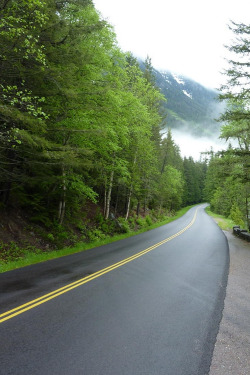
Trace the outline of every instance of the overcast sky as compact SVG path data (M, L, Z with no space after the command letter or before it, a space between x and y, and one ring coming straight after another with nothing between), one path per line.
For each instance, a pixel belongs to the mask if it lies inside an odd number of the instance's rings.
M226 66L224 59L228 53L224 47L233 37L227 26L230 21L249 23L250 19L250 0L209 0L205 1L199 0L156 0L152 1L142 0L128 0L124 1L114 0L93 0L96 8L109 23L113 25L117 36L118 43L123 51L130 51L135 55L144 59L148 54L151 58L153 66L160 70L169 70L186 76L208 87L218 88L224 79L220 73Z

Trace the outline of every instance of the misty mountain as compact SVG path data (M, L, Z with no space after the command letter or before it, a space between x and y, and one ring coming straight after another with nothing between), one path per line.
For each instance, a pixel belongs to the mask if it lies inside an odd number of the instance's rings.
M155 78L155 82L167 100L167 102L162 104L167 114L166 122L168 127L179 130L185 128L185 131L196 136L213 136L219 133L220 124L214 120L219 117L219 115L222 111L222 104L217 101L218 92L207 88L196 82L183 76L177 75L168 71L160 72L153 68L153 73ZM140 61L140 65L143 71L145 68L144 64Z

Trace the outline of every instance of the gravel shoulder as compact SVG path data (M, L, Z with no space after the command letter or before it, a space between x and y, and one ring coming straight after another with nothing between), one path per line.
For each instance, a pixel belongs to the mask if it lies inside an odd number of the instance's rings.
M250 243L235 237L230 231L224 231L229 243L230 255L230 266L227 289L222 319L220 325L211 365L209 375L250 375Z

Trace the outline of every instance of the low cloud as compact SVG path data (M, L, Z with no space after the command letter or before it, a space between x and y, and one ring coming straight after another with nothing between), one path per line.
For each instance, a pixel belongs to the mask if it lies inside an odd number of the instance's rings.
M219 139L219 134L217 134L212 137L208 137L204 136L196 137L192 135L186 130L172 129L172 134L174 142L179 146L182 157L192 157L196 161L200 160L200 158L203 158L202 152L208 152L212 150L215 152L227 148L227 144L225 140Z

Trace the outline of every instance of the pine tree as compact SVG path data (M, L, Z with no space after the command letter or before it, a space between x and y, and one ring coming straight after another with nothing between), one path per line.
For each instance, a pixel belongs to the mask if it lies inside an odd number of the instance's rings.
M236 23L232 22L230 28L237 37L231 46L226 47L234 54L234 58L229 60L229 67L225 72L228 78L227 84L221 87L222 94L219 99L227 101L227 109L218 120L222 122L221 137L227 140L236 140L238 144L234 147L230 147L227 152L231 164L235 166L236 170L241 171L239 184L243 183L245 187L244 191L245 201L245 215L248 222L248 227L250 227L250 195L250 107L250 66L249 62L250 48L250 26L242 23Z

